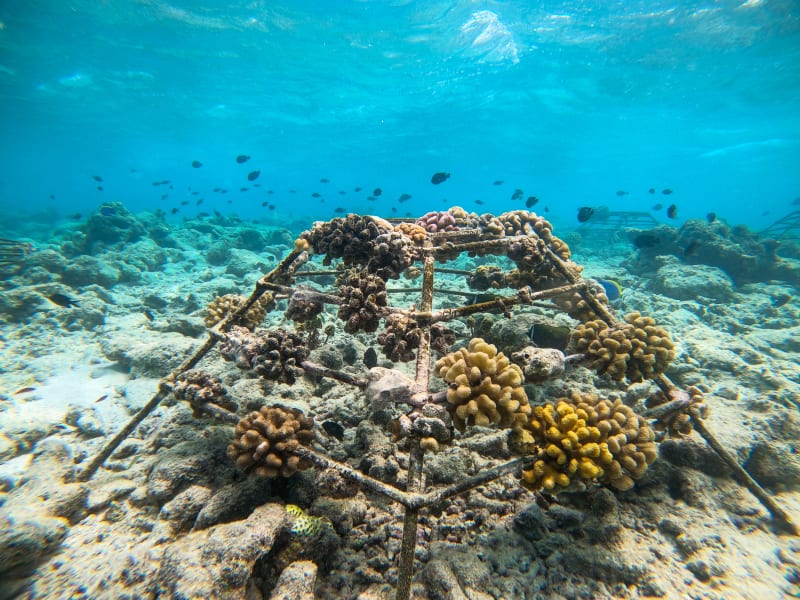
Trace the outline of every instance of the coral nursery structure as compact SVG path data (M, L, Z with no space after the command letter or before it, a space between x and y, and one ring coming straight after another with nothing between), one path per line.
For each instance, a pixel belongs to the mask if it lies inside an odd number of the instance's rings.
M633 312L617 320L604 294L581 276L582 267L571 261L568 245L554 235L550 223L532 211L477 215L457 207L410 221L352 214L317 224L301 234L287 257L258 281L250 297L225 296L214 301L208 313L209 338L198 350L160 384L159 391L79 474L86 481L159 402L171 393L190 402L196 415L207 414L235 425L227 453L243 472L254 477L285 477L314 466L403 505L405 511L397 577L397 599L409 598L420 511L509 473L517 473L522 487L549 492L605 484L616 490L629 490L656 459L659 439L699 432L780 523L793 527L784 512L720 445L702 422L707 410L701 389L678 390L663 373L676 353L670 334L648 317ZM400 416L382 421L408 455L406 482L399 488L377 468L366 472L325 456L314 442L314 421L299 411L272 403L239 415L235 404L219 382L193 369L216 344L223 357L265 382L297 383L303 376L330 378L363 390L372 413L392 410ZM309 362L309 337L279 329L260 329L266 313L283 304L284 318L301 323L304 331L317 331L326 305L338 318L338 328L348 335L370 336L396 368L372 367L362 377ZM566 351L522 345L505 352L476 335L456 345L455 321L476 332L481 313L499 313L511 318L521 308L534 304L554 313L563 312L577 320ZM438 450L479 426L506 431L515 458L443 487L427 489L421 472L425 453ZM564 374L576 362L618 381L636 382L651 378L660 390L647 403L647 412L640 415L618 398L583 391L533 404L524 388ZM435 296L473 296L474 303L448 308L436 307ZM443 266L464 254L481 259L476 269L463 271ZM417 296L411 308L394 307L389 300L393 292ZM421 282L412 287L389 289L386 283L404 276ZM448 274L461 275L471 289L447 289ZM400 370L400 364L414 362L413 378ZM316 270L308 268L312 254L323 258ZM333 286L306 285L335 277Z

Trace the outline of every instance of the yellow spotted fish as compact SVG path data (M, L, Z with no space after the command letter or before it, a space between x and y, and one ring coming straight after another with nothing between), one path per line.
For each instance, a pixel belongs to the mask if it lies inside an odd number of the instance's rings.
M333 526L326 517L318 517L306 515L301 507L294 505L286 505L286 512L295 517L293 525L290 530L291 533L297 535L305 537L309 537L317 535L324 529Z

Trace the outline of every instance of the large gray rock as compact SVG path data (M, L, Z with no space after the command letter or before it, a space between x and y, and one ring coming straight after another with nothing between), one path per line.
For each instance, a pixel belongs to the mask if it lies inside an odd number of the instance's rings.
M664 257L650 287L654 291L679 300L697 300L703 298L707 298L722 302L730 301L734 296L733 282L726 272L719 268L705 265L687 265L682 263L674 257Z
M255 562L269 553L277 535L286 518L286 511L281 505L269 504L258 507L246 520L216 526L210 529L192 532L169 545L164 551L160 561L160 566L153 579L150 591L164 598L212 598L222 600L240 600L244 596Z
M314 588L316 580L317 570L317 565L310 561L297 561L289 565L283 570L271 595L269 600L314 600Z
M68 523L66 519L50 517L43 513L32 512L28 515L17 510L13 514L0 507L0 579L24 576L32 571L51 553L58 549L68 530Z

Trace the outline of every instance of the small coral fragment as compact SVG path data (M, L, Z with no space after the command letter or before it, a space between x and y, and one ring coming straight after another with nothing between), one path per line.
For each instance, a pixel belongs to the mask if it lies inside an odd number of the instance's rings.
M207 327L212 327L218 323L239 307L246 299L243 295L227 294L216 298L207 306L207 312L204 322ZM272 294L267 292L262 295L244 315L241 321L241 325L252 331L263 322L267 312L275 308L275 303Z
M219 379L199 370L190 370L182 373L178 376L173 387L173 394L176 399L188 401L193 409L193 416L197 418L203 413L203 406L209 403L214 404L234 413L237 407L236 403L227 396L227 391Z

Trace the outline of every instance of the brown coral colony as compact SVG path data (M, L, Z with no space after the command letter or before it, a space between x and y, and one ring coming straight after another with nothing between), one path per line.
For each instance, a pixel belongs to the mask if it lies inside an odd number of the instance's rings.
M240 420L235 429L235 439L228 447L227 452L229 457L234 460L239 468L260 477L292 476L296 471L306 469L312 465L294 454L300 445L309 445L314 436L312 429L313 421L298 410L277 405L262 407L259 411L255 411Z

